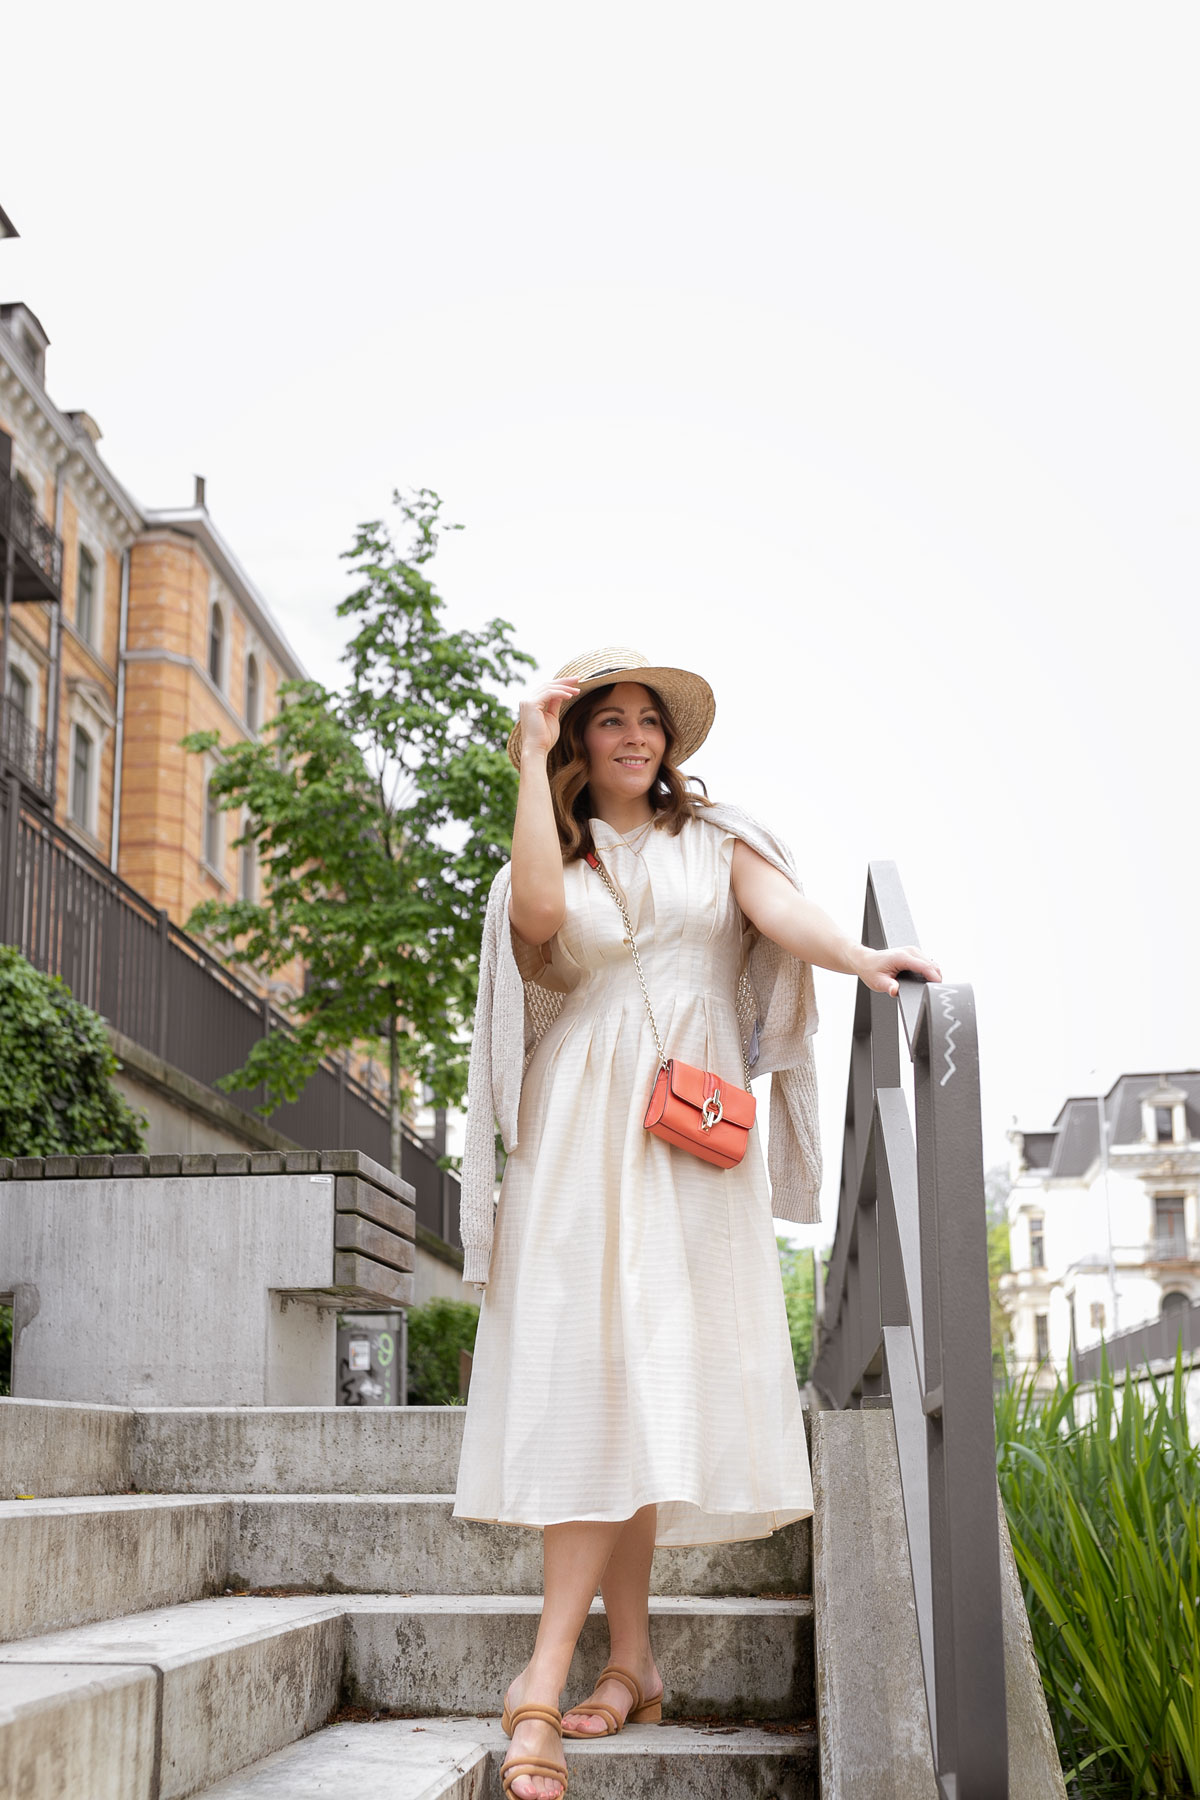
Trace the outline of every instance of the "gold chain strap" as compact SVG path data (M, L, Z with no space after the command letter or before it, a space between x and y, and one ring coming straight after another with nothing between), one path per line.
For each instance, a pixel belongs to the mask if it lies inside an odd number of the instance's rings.
M634 930L625 905L609 877L597 854L593 853L595 857L594 864L619 911L627 933L624 942L631 950L642 991L651 1028L662 1068L667 1068L668 1062L655 1019L634 934Z
M625 944L630 948L640 983L649 1021L659 1057L661 1069L667 1069L668 1062L656 1022L634 934L634 929L624 902L609 877L597 853L593 851L594 865L619 911L626 930ZM740 1045L747 1092L750 1088L751 1074L745 1045Z

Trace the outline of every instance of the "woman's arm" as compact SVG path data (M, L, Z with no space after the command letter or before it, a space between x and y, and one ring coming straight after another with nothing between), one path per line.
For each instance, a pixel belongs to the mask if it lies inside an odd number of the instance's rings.
M547 758L559 734L558 712L563 703L577 694L578 683L568 680L553 682L520 705L521 752L518 800L514 825L509 919L518 936L532 947L546 943L561 926L566 912L562 856L548 779Z
M874 951L846 936L822 909L798 893L786 876L739 838L733 852L732 887L740 909L757 929L789 953L816 966L857 976L871 989L895 996L900 991L895 976L901 970L910 969L930 980L941 982L941 969L914 945L886 952Z

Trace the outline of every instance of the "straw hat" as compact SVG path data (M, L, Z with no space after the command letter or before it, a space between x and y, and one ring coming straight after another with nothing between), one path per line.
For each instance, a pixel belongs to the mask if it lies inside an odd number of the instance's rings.
M697 674L677 668L652 665L642 652L628 647L606 647L576 657L560 668L552 679L576 679L581 686L576 700L597 688L625 680L638 682L656 690L669 710L678 736L673 761L680 764L699 749L711 728L715 714L715 700L709 684ZM508 753L515 766L520 767L520 721L509 737ZM560 722L575 701L567 701L559 710Z

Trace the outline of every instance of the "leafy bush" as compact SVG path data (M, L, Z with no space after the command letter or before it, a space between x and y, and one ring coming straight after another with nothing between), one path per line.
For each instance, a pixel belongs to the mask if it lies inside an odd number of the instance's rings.
M808 1380L812 1355L814 1296L814 1274L813 1253L794 1246L777 1236L777 1241L793 1357L798 1383L802 1385Z
M63 980L40 973L12 946L0 945L0 1156L137 1152L144 1147L145 1122L112 1084L111 1078L119 1066L99 1015L75 1000Z
M480 1309L467 1302L436 1298L423 1307L411 1309L407 1317L407 1367L408 1401L414 1405L442 1405L456 1403L459 1398L459 1353L473 1350Z
M1006 1386L996 1396L998 1473L1060 1756L1076 1792L1173 1797L1200 1794L1200 1448L1189 1437L1181 1357L1170 1384L1151 1383L1150 1397L1131 1381L1118 1393L1106 1364L1091 1393L1060 1379L1051 1393L1037 1394L1029 1377Z

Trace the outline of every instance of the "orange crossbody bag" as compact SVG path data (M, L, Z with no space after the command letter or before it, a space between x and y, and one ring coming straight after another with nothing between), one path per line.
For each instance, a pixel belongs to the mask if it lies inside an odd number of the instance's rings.
M643 1123L650 1133L717 1166L727 1169L736 1166L744 1156L756 1111L755 1097L747 1090L720 1079L716 1074L667 1057L655 1021L630 918L624 903L594 851L585 860L599 874L619 910L626 930L625 944L631 949L660 1063Z

